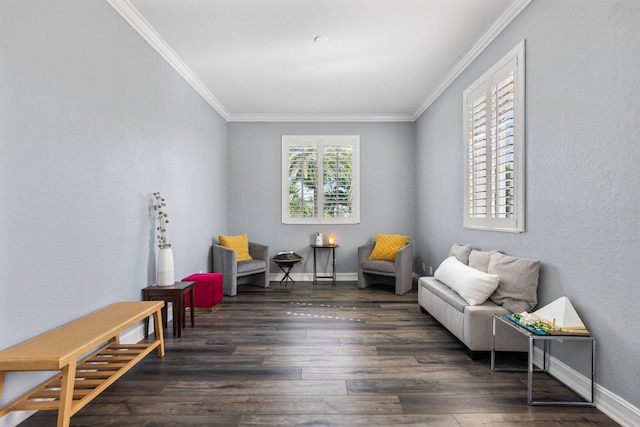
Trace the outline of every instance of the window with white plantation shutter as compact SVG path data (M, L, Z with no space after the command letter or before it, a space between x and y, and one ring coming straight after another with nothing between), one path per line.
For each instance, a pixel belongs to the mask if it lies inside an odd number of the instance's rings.
M282 221L286 224L304 224L335 223L350 224L359 223L359 136L323 135L284 135L282 139L283 170L282 181Z
M465 91L463 95L464 123L465 176L464 185L464 227L479 229L520 232L524 231L524 178L525 174L524 147L524 40L506 56Z

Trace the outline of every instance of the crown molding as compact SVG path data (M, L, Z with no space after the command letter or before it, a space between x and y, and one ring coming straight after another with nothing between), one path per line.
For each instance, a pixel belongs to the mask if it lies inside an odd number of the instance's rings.
M450 72L436 89L432 92L418 109L412 116L414 121L418 119L429 107L462 73L484 50L522 11L533 0L517 0L508 7L498 19L476 43L463 57Z
M209 90L185 63L180 58L128 0L108 0L106 1L172 66L197 92L208 103L227 121L230 114L224 106Z
M223 105L171 48L128 0L106 0L193 88L198 94L228 122L275 122L279 121L302 122L412 122L418 119L427 109L455 80L471 63L504 29L532 0L517 0L505 11L483 36L465 55L438 86L412 115L376 114L231 114Z
M375 114L252 114L231 114L226 121L233 122L412 122L416 120L411 115Z

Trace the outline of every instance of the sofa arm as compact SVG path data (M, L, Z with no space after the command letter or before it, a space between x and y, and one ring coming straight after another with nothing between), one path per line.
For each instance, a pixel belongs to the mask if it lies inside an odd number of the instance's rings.
M509 310L490 301L487 301L481 305L469 306L465 307L464 312L464 344L472 351L490 351L492 346L493 332L493 314L510 314ZM504 327L496 337L496 350L501 351L512 351L523 352L528 350L528 340L519 333L508 327Z

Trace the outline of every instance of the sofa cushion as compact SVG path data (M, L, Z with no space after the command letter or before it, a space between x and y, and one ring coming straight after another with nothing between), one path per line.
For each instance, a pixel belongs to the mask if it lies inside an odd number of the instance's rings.
M228 248L233 249L236 253L236 261L244 261L253 259L249 253L248 237L246 232L242 234L234 236L219 235L219 240L221 245Z
M478 305L484 303L496 289L499 283L499 277L496 275L482 272L466 265L459 261L454 255L445 259L435 272L434 277L455 291L471 305Z
M450 249L448 256L454 256L461 262L466 265L468 265L470 252L473 250L470 244L465 245L461 245L456 243L454 243Z
M376 241L373 249L369 257L369 260L378 260L395 261L397 251L399 250L407 244L409 240L409 236L390 234L376 234Z
M491 300L513 312L529 311L534 308L537 303L537 291L539 274L540 262L536 260L532 260L518 257L508 256L498 252L492 255L488 268L488 273L498 275L500 278L498 287L491 296Z
M488 272L488 266L492 255L499 251L483 251L472 249L469 254L469 260L468 265L471 267L484 272Z

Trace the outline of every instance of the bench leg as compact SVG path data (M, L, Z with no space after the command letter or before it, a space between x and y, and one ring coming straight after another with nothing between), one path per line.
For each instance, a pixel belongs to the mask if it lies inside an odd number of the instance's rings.
M0 399L1 401L3 391L4 383L6 375L6 372L4 371L0 371Z
M74 388L76 368L76 361L73 361L62 369L62 380L60 394L60 400L58 412L57 425L59 427L68 427L70 424Z
M153 315L154 321L155 334L156 340L160 340L160 344L158 347L158 356L163 358L165 354L163 334L162 315L161 310L157 310Z

